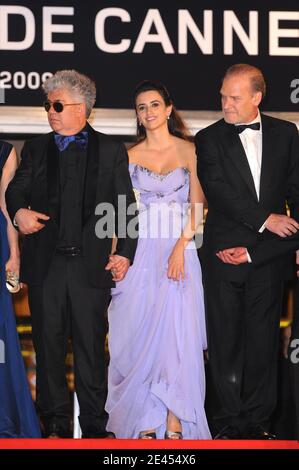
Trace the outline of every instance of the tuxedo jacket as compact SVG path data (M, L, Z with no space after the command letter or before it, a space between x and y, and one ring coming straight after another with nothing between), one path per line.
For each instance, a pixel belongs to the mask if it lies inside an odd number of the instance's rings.
M256 245L248 249L252 262L254 266L260 266L265 264L276 259L292 253L299 249L299 230L296 233L290 236L284 238L282 237L274 237L270 240L267 241L263 240L258 241Z
M222 249L239 246L253 247L262 241L266 243L278 237L266 229L260 234L259 230L271 213L286 214L286 202L289 207L294 218L299 220L299 151L298 134L296 126L291 123L261 114L262 128L262 161L259 199L257 196L251 172L243 146L234 125L227 124L223 119L197 133L195 140L196 142L198 165L198 175L208 202L208 213L205 225L202 252L202 258L208 273L212 272L222 278L235 281L244 281L251 267L248 263L237 266L225 264L216 257L216 252ZM289 259L281 257L271 261L275 273L284 274L287 268Z
M54 132L26 141L22 152L20 165L6 192L7 209L12 220L19 208L26 208L49 215L50 219L45 223L45 227L36 233L25 236L21 256L20 280L29 284L37 284L42 282L46 275L58 241L61 205L59 159L59 152L54 141ZM87 158L84 182L82 209L82 235L83 259L88 281L94 287L110 287L115 286L110 272L104 269L108 261L112 243L111 237L97 238L95 227L101 216L96 214L96 208L99 203L110 203L115 210L117 220L118 200L118 195L126 195L125 215L129 204L135 203L135 199L128 169L128 157L124 146L105 135L94 130L91 126L87 124L88 136ZM128 258L133 262L135 252L137 244L137 238L127 238L118 238L117 253ZM126 215L127 224L135 215Z

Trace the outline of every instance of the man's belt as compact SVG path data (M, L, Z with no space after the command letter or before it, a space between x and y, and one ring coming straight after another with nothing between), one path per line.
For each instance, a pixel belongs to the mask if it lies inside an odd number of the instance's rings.
M78 246L65 246L61 247L57 247L56 249L56 253L66 256L71 256L69 257L77 256L81 256L83 253L82 247Z

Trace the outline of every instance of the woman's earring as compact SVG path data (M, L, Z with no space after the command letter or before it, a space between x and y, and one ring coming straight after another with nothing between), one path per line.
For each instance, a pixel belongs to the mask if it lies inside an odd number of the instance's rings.
M171 119L170 118L169 114L167 117L167 120Z

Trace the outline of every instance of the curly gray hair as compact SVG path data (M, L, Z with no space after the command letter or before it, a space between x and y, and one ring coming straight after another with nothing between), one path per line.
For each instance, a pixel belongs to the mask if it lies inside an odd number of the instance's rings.
M86 117L88 118L95 103L96 97L96 87L95 82L85 75L80 73L75 70L61 70L56 72L53 76L49 78L44 82L42 86L44 91L47 95L51 92L56 90L65 88L71 93L83 99L86 105Z

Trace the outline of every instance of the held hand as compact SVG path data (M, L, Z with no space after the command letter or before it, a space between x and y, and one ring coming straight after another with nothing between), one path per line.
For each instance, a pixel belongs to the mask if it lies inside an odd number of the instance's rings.
M19 282L20 263L20 259L19 255L12 255L14 256L10 256L9 260L7 261L5 265L6 275L6 286L11 293L17 293L23 286L23 284Z
M17 224L20 231L21 232L26 235L31 234L37 232L45 227L45 225L38 221L40 220L49 220L50 217L44 214L31 210L22 208L18 210L15 216L15 220Z
M128 258L115 254L117 255L110 255L109 257L109 261L105 268L105 270L111 270L111 272L113 276L113 280L116 282L123 280L130 266L130 261Z
M19 256L13 257L11 256L6 263L5 268L6 272L10 272L15 274L18 278L19 276L20 264L20 260Z
M232 247L234 248L230 248L223 250L219 251L216 255L221 261L227 264L239 265L240 264L246 263L248 262L247 253L247 249L244 247Z
M176 281L183 280L185 279L184 260L184 251L183 247L175 246L168 260L168 266L167 275L169 279L172 279Z
M271 214L268 218L265 223L265 227L270 231L282 237L286 237L291 235L297 232L299 228L298 222L294 219L285 215L275 214Z

